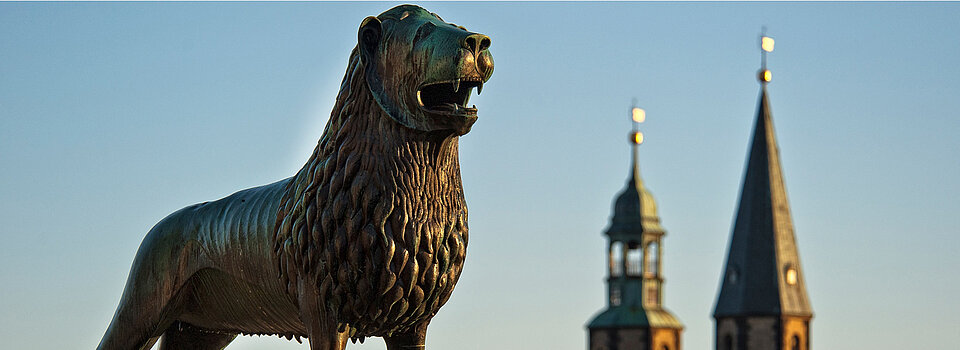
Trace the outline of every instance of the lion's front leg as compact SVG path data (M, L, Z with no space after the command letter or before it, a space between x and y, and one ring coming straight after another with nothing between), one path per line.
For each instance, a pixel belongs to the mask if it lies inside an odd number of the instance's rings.
M425 348L425 340L427 328L429 320L419 324L406 332L394 334L393 336L383 338L385 342L388 350L417 350Z
M321 302L317 285L314 280L301 278L298 282L298 301L300 312L300 317L305 327L311 350L344 350L349 338L349 329L346 329L342 332L338 332L337 325L337 321L328 315L326 309Z
M310 350L345 350L349 336L349 329L343 332L338 332L335 325L328 325L318 322L313 324L305 322L308 334Z

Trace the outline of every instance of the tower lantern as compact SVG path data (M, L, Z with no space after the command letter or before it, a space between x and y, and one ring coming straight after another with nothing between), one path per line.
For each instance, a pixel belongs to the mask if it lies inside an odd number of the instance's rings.
M646 114L643 109L633 107L630 112L633 127L629 138L632 150L631 171L624 188L615 200L610 224L605 233L608 239L607 254L607 307L588 323L588 350L681 350L681 334L683 326L663 305L662 242L665 232L661 226L654 198L645 188L640 176L637 155L639 145L643 142L643 134L638 130L639 124L645 121Z

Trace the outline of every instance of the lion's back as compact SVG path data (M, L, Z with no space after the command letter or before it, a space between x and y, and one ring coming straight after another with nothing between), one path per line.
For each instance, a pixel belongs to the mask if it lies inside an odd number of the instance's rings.
M159 279L170 283L164 290L190 290L188 300L179 319L206 329L255 333L299 333L302 326L296 327L297 322L278 322L290 318L297 321L295 307L291 304L278 280L279 274L272 254L274 225L278 204L290 179L286 179L271 184L240 191L218 200L188 206L169 215L159 222L145 238L138 256L139 273L167 277Z
M240 191L218 200L187 207L178 212L181 217L179 225L187 225L192 237L203 250L207 266L248 280L273 280L277 273L272 255L274 226L280 201L290 178L273 183Z

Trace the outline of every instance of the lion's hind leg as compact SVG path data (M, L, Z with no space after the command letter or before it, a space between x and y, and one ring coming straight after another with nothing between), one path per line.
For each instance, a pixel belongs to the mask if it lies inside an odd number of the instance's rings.
M160 350L220 350L224 348L238 336L234 333L223 333L206 331L186 323L176 321L164 332L160 342Z
M99 345L98 350L150 350L164 331L174 321L169 315L173 297L170 293L165 293L154 283L143 283L143 279L139 278L135 264L119 306L112 320Z
M97 348L99 350L150 350L161 336L152 330L156 329L148 323L130 317L130 313L124 312L122 304L121 309L118 310Z
M163 293L162 289L151 284L139 285L134 281L140 281L131 273L131 280L124 292L123 297L111 323L99 345L98 350L150 350L160 337L164 330L170 327L174 320L171 312L176 306L176 296Z
M163 220L148 233L141 245L130 271L119 306L97 350L149 350L157 340L177 319L182 299L189 288L185 288L184 282L197 270L193 257L198 256L196 245L191 245L179 228L175 214Z

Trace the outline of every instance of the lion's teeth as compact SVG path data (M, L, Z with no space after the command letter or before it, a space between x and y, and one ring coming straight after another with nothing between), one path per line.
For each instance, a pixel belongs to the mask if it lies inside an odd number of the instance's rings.
M454 92L458 92L459 91L460 83L461 80L459 78L455 80L453 84L453 88Z
M421 96L421 92L419 89L416 94L417 100L419 104L421 107L425 105L424 104L422 101Z
M477 87L477 91L478 95L481 94L483 86L483 83L484 82L480 81Z

